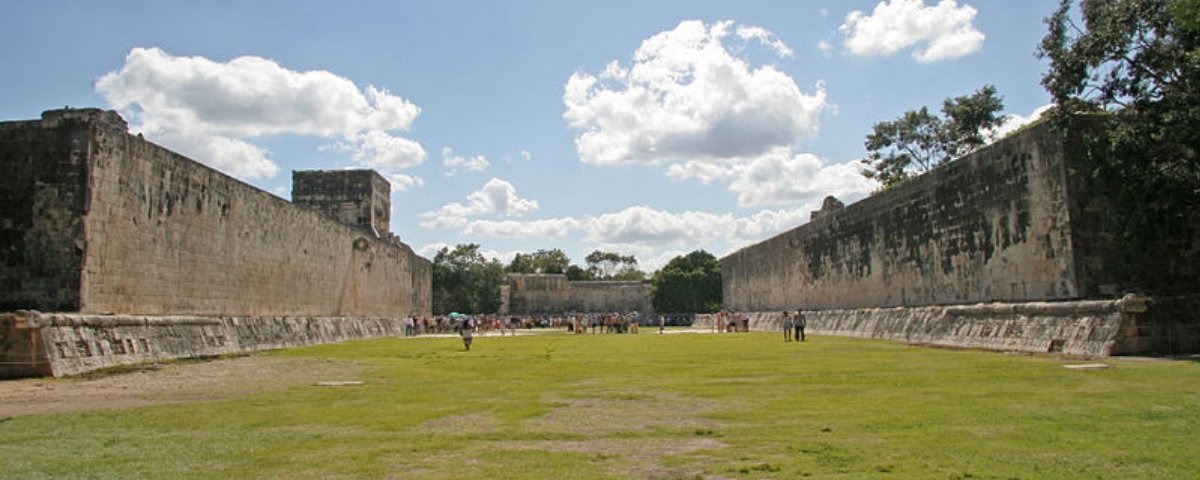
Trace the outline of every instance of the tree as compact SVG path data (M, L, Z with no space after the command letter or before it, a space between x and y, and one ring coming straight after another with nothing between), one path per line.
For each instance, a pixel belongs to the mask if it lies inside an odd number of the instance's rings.
M1089 163L1078 176L1110 191L1113 218L1127 255L1134 252L1160 258L1152 252L1169 242L1194 237L1200 212L1200 101L1200 0L1060 0L1058 9L1046 20L1048 30L1037 53L1050 62L1041 82L1057 103L1050 117L1061 130L1077 133L1086 143ZM1143 265L1131 271L1131 276L1169 269ZM1103 129L1086 129L1088 124L1103 123ZM1073 14L1072 6L1078 3L1078 14ZM1195 276L1193 271L1177 275Z
M1003 119L998 114L1003 108L1003 103L994 86L986 85L971 95L944 100L942 111L944 119L930 113L926 107L908 111L895 120L876 123L864 143L869 155L860 161L868 167L861 173L867 178L881 182L884 188L892 186L914 175L926 172L942 162L969 153L986 143L984 132L999 125Z
M441 315L453 312L475 314L496 312L500 304L500 286L504 271L503 265L498 260L489 260L479 252L479 245L475 244L458 245L452 250L444 246L435 256L432 268L432 301L433 313Z
M592 278L597 279L614 279L620 274L624 273L627 277L633 272L637 272L644 277L644 273L642 273L636 269L638 262L634 256L625 256L612 252L606 252L599 250L595 250L585 258L588 265L588 271Z
M612 280L621 281L639 281L644 280L646 276L645 272L638 269L634 266L628 266L624 267L612 277Z
M573 281L579 281L592 280L595 279L591 276L590 272L577 265L570 265L565 272L568 280Z
M997 94L996 88L991 85L986 85L972 95L953 98L945 101L942 110L947 120L943 127L944 148L948 159L959 157L967 154L988 143L983 132L998 127L1003 121L1003 117L998 115L1004 108L1002 99Z
M566 273L570 263L569 257L560 249L540 249L531 254L517 253L506 269L507 273Z
M722 290L720 266L716 258L704 250L698 250L683 256L675 257L665 266L654 274L652 280L652 302L656 311L675 313L710 313L720 310L722 302Z

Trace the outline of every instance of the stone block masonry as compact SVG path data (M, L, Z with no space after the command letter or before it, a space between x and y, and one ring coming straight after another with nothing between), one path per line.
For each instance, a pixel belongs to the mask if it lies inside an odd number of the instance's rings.
M1142 330L1155 324L1148 314L1148 298L1130 295L1120 300L1101 300L1054 302L1004 303L944 306L838 309L805 311L808 334L888 339L926 345L1035 353L1059 353L1069 355L1093 357L1146 352L1154 346L1143 344L1149 337ZM781 332L782 311L747 313L752 331ZM697 316L693 328L710 329L714 320L712 315Z
M144 315L305 316L396 316L429 314L427 287L431 264L391 237L378 236L290 203L126 132L124 121L114 113L95 110L47 111L42 121L0 123L0 151L5 169L18 173L0 192L0 236L4 241L0 279L6 287L0 294L0 310L27 309Z
M145 362L184 358L196 358L388 336L403 336L403 324L390 317L226 317L95 315L71 313L19 312L0 315L0 346L4 349L0 362L0 378L73 375L99 369Z
M560 315L566 313L627 313L637 311L646 319L655 314L651 299L651 287L649 281L569 281L564 274L507 274L501 289L501 314L525 315L534 314Z
M1038 305L1042 302L1110 301L1127 292L1144 292L1156 299L1197 297L1200 293L1200 219L1183 219L1155 242L1139 245L1124 244L1110 212L1122 178L1103 178L1094 167L1097 156L1109 154L1090 141L1103 127L1102 117L1094 117L1068 137L1047 122L1036 123L996 143L844 208L832 201L808 223L721 258L724 308L737 312L774 312L803 309L822 319L836 311L839 318L855 318L848 323L819 320L833 332L857 335L876 328L867 318L890 322L903 317L909 323L884 330L919 330L929 316L914 309L993 302ZM1164 344L1196 349L1200 312L1175 308L1174 315L1154 314L1155 326L1122 330L1149 337L1123 340L1122 353L1159 352ZM1031 334L1039 330L1027 322L1015 321L1007 326ZM1045 336L1033 340L1032 350L1041 351L1052 338ZM1007 340L993 344L998 349L1017 348ZM1114 350L1088 347L1079 352L1089 354ZM1102 322L1129 320L1117 314ZM986 345L963 337L961 344ZM1168 333L1192 338L1157 338ZM911 312L901 315L890 312L891 307ZM856 325L868 330L846 329L843 325ZM906 334L889 338L911 338Z
M7 176L0 184L0 311L31 310L110 316L217 318L402 318L409 315L428 316L431 308L431 264L387 231L390 192L384 179L374 172L296 172L307 181L300 187L301 205L290 203L129 133L125 122L115 112L85 109L47 111L41 120L0 123L0 168ZM350 224L338 221L352 215Z

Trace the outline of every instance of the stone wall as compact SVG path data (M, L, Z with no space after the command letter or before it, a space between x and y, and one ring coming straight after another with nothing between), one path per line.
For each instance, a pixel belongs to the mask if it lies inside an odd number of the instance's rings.
M0 311L24 308L71 311L77 309L80 302L80 287L85 245L84 215L89 205L86 162L87 132L65 127L47 128L39 121L0 123L0 169L4 177L0 184Z
M596 312L625 313L636 311L646 318L654 315L654 310L651 300L651 283L644 281L579 281L570 283L570 289L566 305L567 311L582 312Z
M117 114L95 110L46 111L41 121L0 123L0 160L5 171L17 172L0 192L0 232L5 244L0 272L0 310L28 309L145 315L242 316L385 316L426 315L430 314L429 278L432 265L390 235L379 237L266 193L131 134Z
M654 311L651 301L650 283L643 281L569 281L564 274L507 274L501 290L501 314L561 314L567 312L592 313L625 313L637 311L644 315L652 315Z
M1045 122L1035 123L1016 134L845 208L831 200L805 224L722 258L724 307L733 312L776 312L805 308L817 331L857 336L877 336L927 343L1027 351L1060 351L1087 355L1200 351L1200 308L1182 307L1197 304L1200 290L1200 218L1182 218L1135 243L1125 238L1111 211L1121 195L1122 178L1095 167L1108 152L1104 116L1082 117L1069 137ZM1131 316L1127 310L1100 309L1087 300L1109 302L1128 291L1153 294L1150 311ZM967 315L990 307L940 307L1000 301L1019 311Z
M380 174L372 170L330 170L326 171L292 171L293 186L291 200L293 204L319 211L345 224L359 227L378 236L383 236L390 231L390 200L391 186Z
M507 304L508 310L500 313L505 314L513 313L530 314L560 314L565 311L569 290L569 282L564 274L507 274L504 279L504 285L508 289L502 289L502 294L507 293L507 299L502 298L501 305Z
M1147 298L1130 295L1120 300L977 304L973 305L846 309L804 311L807 322L806 333L896 340L914 343L952 347L1040 353L1057 353L1092 357L1149 352L1154 348L1138 330L1153 323L1147 318ZM781 311L747 313L752 331L781 332ZM713 315L700 315L692 328L712 329Z
M213 356L269 349L284 348L404 334L402 321L391 317L235 317L95 315L71 313L46 314L23 311L11 314L0 314L0 347L3 353L0 378L52 375L57 376L72 375L103 368L152 361Z
M1079 298L1093 287L1080 282L1075 270L1063 141L1044 123L856 203L818 217L808 223L722 258L724 306L735 311L842 308L864 308L1003 301L1060 300Z

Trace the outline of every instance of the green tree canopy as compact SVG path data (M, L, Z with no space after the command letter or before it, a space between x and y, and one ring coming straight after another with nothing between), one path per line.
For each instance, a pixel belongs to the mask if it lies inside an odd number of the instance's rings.
M1121 179L1116 215L1128 238L1141 243L1157 242L1162 226L1184 224L1200 210L1200 106L1200 27L1200 0L1061 0L1058 8L1046 21L1049 29L1040 46L1039 56L1051 62L1041 81L1059 106L1051 117L1062 126L1070 129L1079 112L1107 111L1108 137L1097 148L1108 152L1098 156L1091 176Z
M638 261L633 255L624 256L617 253L594 250L585 259L588 266L587 271L592 279L613 280L611 279L626 280L643 279L646 275L637 269Z
M567 269L565 273L569 281L579 281L592 280L594 279L589 271L577 265L570 265Z
M998 113L1003 110L1003 103L994 86L986 85L973 94L945 100L942 110L944 119L930 113L926 107L908 111L895 120L876 123L864 143L868 153L861 162L868 167L861 173L867 178L881 182L884 188L894 185L915 174L924 173L943 162L971 152L985 143L984 132L999 125L1002 120Z
M683 256L676 257L655 273L652 279L652 302L657 312L672 313L710 313L720 310L722 302L722 290L720 266L716 258L704 250L698 250Z
M508 273L566 273L570 263L569 257L560 249L540 249L530 254L517 253L506 269Z
M442 315L454 312L474 314L497 312L500 304L500 286L504 272L504 267L499 261L486 259L479 251L480 246L476 244L456 245L452 251L449 247L443 247L435 256L432 267L432 308L434 314Z

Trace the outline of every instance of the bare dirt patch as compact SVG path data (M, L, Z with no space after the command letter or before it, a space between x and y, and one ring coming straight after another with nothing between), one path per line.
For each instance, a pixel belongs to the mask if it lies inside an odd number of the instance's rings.
M194 360L142 365L126 370L66 378L46 378L0 381L0 418L13 416L91 410L121 409L152 405L220 400L323 381L342 381L357 379L366 368L353 363L328 360L249 355L207 360Z

